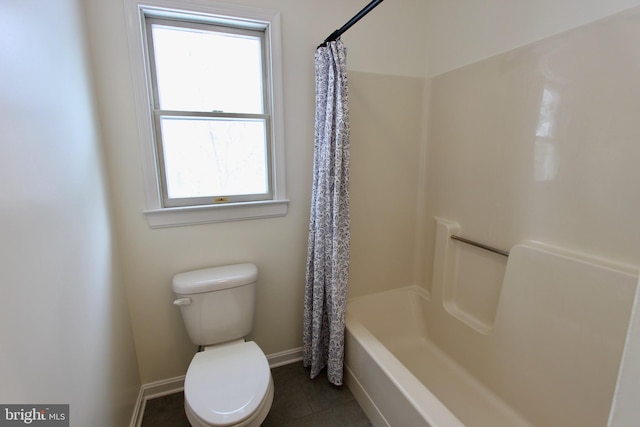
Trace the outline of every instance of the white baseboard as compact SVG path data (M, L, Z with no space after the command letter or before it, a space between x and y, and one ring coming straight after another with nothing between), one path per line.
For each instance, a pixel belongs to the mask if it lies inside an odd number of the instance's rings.
M143 398L143 394L142 392L143 388L141 387L139 391L137 400L135 404L130 424L130 427L137 427L141 426L145 405L145 401Z
M164 396L182 391L184 388L184 383L185 375L141 385L130 427L140 427L142 421L147 400Z
M302 347L297 348L277 353L272 354L267 356L269 363L270 368L273 368L297 362L303 360L303 351Z
M147 400L179 392L184 389L184 383L185 375L141 385L131 422L130 427L140 427L141 425ZM270 368L273 368L297 362L302 360L302 348L297 348L273 354L266 356L269 363Z

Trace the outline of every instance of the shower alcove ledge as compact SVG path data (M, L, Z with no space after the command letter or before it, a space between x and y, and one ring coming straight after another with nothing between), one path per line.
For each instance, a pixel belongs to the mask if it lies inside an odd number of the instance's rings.
M451 235L459 236L462 234L461 227L457 222L441 218L436 218L437 226L433 279L433 288L447 313L478 333L485 335L490 333L494 324L507 266L507 257L472 246L465 243L452 240Z

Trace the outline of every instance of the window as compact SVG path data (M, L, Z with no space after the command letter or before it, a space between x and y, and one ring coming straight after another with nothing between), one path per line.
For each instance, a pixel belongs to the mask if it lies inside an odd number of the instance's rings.
M281 81L278 13L232 5L208 4L182 0L128 0L128 12L136 17L130 20L129 36L144 166L148 208L145 212L150 227L158 227L268 217L285 215L287 210L284 182Z

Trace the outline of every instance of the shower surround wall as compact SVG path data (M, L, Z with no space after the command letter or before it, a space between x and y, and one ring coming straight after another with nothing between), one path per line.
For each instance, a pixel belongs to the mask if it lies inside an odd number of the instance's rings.
M431 83L429 142L427 173L427 241L433 241L434 217L450 218L462 224L462 235L507 249L522 240L536 240L638 266L640 256L640 192L633 190L640 177L637 160L640 156L640 84L640 53L634 43L640 35L640 7L432 78Z
M640 179L638 164L640 156L640 86L640 52L635 45L640 35L640 8L635 8L604 19L433 77L430 81L430 100L426 189L426 248L424 272L426 291L433 292L430 276L435 224L435 217L452 219L461 225L460 235L506 249L526 240L534 240L626 264L637 272L640 262L640 194L635 188ZM471 272L449 297L458 303L457 308L465 313L490 325L502 301L499 278L485 291L478 291ZM633 414L632 404L619 408L614 402L614 413ZM628 359L629 366L638 365L638 360ZM611 425L627 425L614 418Z
M351 135L351 248L349 290L349 298L392 289L400 285L418 283L414 266L419 264L415 258L418 225L420 201L418 197L420 176L419 164L423 118L423 104L425 83L423 78L385 75L349 71L349 91Z

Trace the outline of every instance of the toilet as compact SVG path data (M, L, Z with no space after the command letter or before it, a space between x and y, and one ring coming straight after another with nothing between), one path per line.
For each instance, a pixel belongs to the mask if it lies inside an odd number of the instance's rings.
M174 276L172 287L177 298L173 303L180 308L190 341L204 349L196 353L191 362L187 371L184 384L185 410L189 422L195 427L229 426L240 427L257 427L264 421L271 407L274 390L269 364L263 352L255 342L243 340L253 329L256 295L257 266L247 263L209 268L181 273Z

